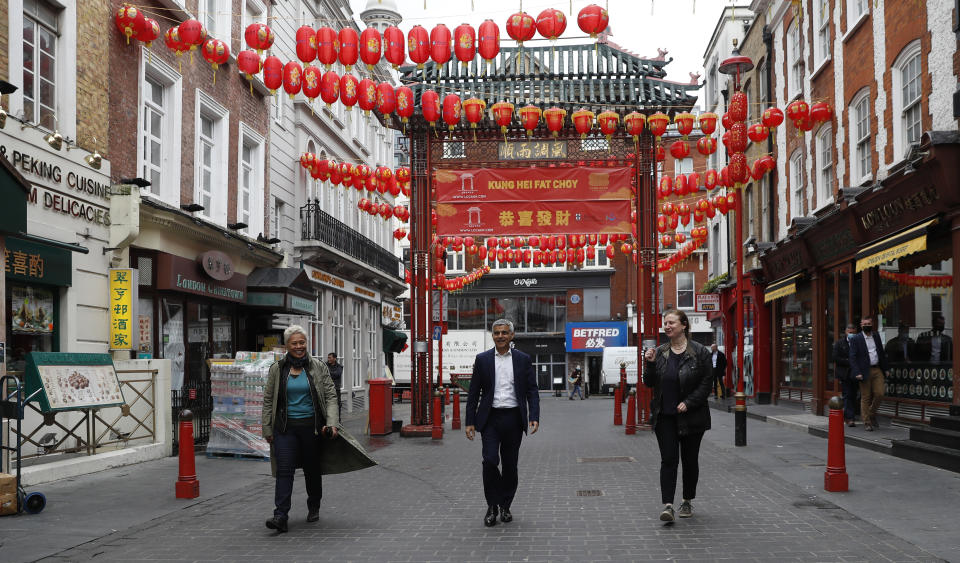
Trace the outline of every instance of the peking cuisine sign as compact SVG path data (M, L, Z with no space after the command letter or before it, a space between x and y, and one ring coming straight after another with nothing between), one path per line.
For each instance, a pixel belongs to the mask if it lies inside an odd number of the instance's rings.
M437 234L442 236L459 235L515 235L593 233L631 233L630 223L633 170L628 167L602 168L572 168L517 168L438 170L435 174L434 185L437 196Z

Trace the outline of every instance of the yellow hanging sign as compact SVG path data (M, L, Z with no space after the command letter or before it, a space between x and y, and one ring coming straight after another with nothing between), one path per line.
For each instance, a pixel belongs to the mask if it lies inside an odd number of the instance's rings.
M110 350L133 350L135 346L134 335L134 292L136 287L134 283L134 270L130 268L109 269L110 346Z

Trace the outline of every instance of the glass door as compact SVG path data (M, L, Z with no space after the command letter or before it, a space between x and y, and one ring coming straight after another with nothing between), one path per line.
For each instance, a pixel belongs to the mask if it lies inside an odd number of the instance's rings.
M832 397L842 394L841 383L837 377L837 358L834 350L839 341L846 338L846 326L853 321L855 309L859 311L859 299L855 307L852 299L853 289L851 285L851 268L848 263L826 272L824 284L826 313L825 320L825 349L826 353L821 356L821 360L825 365L820 371L825 374L822 396L822 400L824 404Z

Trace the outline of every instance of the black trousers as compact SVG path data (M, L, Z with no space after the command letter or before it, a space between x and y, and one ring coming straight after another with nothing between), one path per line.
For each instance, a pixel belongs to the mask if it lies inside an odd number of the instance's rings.
M489 506L511 507L518 485L518 465L519 449L523 435L523 426L520 407L509 409L491 409L485 428L481 433L484 495Z
M320 444L319 437L315 433L313 418L301 420L292 419L287 422L287 429L274 433L273 445L277 468L275 491L275 517L286 518L290 509L295 470L299 466L303 466L307 495L308 511L319 510L322 494L322 479L319 460Z
M678 465L682 460L682 467L683 499L691 500L695 498L699 473L698 458L700 445L704 432L682 436L678 435L677 415L661 415L658 418L655 431L661 455L660 480L662 500L663 504L673 504L675 495L678 469Z
M718 371L714 370L714 388L719 387L719 390L715 392L717 397L722 398L726 398L726 391L723 371Z

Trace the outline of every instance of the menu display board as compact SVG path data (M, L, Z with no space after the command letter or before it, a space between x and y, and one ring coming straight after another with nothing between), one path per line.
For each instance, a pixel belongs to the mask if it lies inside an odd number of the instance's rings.
M42 412L49 412L87 408L97 408L124 404L123 394L110 354L55 353L32 352L27 356L26 371L26 395L39 403Z

